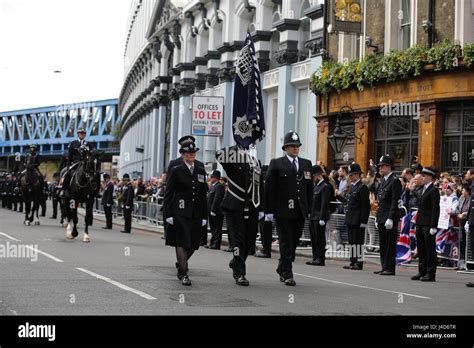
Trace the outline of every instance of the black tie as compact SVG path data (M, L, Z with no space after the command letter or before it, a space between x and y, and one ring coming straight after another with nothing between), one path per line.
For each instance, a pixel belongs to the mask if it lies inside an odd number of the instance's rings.
M296 159L295 157L293 160L293 166L296 174L298 172L297 168Z

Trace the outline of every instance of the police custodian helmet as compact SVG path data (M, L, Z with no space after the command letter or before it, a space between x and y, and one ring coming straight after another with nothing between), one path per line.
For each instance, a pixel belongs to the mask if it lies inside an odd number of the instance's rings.
M360 165L354 162L348 166L348 175L350 176L354 174L358 174L362 173L362 171Z
M283 150L285 150L285 147L288 146L301 146L302 144L300 141L299 135L294 131L290 131L285 135L284 139L284 143L282 147Z

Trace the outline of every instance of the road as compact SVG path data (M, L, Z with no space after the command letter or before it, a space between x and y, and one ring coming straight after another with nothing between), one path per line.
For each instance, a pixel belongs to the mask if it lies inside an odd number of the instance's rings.
M459 274L451 270L439 270L436 283L411 282L410 277L417 271L412 268L398 268L396 277L383 277L372 273L380 267L374 262L367 262L362 272L341 269L348 262L341 260L328 260L325 267L306 266L304 258L298 258L294 265L296 287L288 287L281 283L276 273L277 255L270 259L260 259L250 256L248 262L249 287L239 287L235 283L228 265L230 253L200 248L190 261L190 278L194 284L190 287L182 286L176 277L174 248L165 246L160 234L135 230L129 235L119 233L119 228L102 230L103 222L96 222L90 232L92 243L82 243L82 234L73 241L65 239L65 229L55 220L41 218L41 226L22 226L22 214L0 208L0 244L4 248L22 245L37 247L40 252L37 259L4 255L0 260L0 315L353 315L472 315L474 308L472 289L465 287L465 283L473 280L472 275Z

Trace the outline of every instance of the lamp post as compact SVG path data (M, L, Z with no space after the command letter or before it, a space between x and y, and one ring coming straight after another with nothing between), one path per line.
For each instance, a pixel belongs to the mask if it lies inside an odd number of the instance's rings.
M337 165L336 154L341 153L347 143L348 139L347 135L342 131L339 118L338 116L336 123L334 131L332 135L327 137L330 145L334 152L333 162L334 168L335 170Z
M141 153L142 155L142 159L141 174L143 180L144 178L144 154L145 146L143 145L139 146L141 147L136 147L136 152Z

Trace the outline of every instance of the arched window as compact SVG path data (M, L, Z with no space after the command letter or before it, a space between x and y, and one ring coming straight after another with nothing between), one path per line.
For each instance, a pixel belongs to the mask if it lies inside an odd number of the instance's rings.
M280 38L280 34L278 30L273 28L270 43L270 69L273 69L279 66L279 65L274 56L279 50Z

